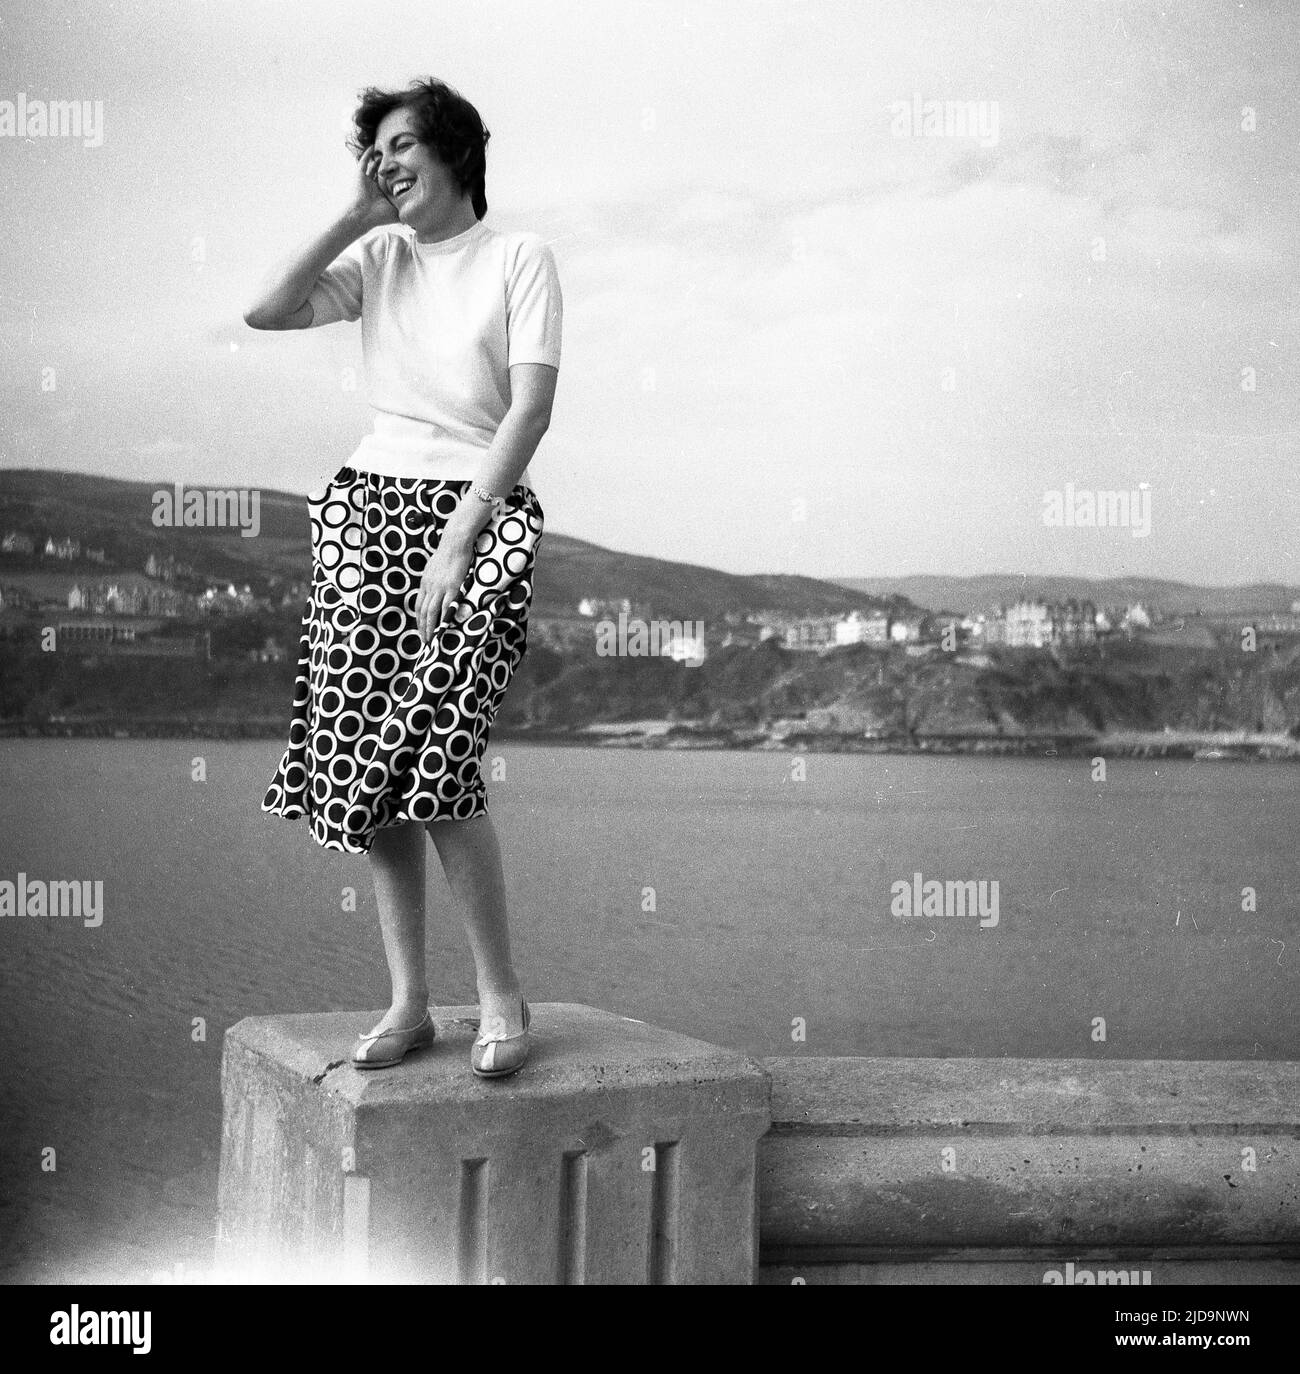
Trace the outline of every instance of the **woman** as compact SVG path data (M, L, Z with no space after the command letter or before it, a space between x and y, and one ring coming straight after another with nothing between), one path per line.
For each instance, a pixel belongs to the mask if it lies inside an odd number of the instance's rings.
M529 1015L511 959L500 851L487 808L481 765L490 726L526 647L533 569L545 519L526 467L549 424L560 353L562 302L553 254L537 234L499 232L484 224L487 131L474 107L442 82L428 78L400 91L364 90L354 117L358 172L346 209L274 271L244 318L255 329L300 329L360 318L374 428L323 490L308 497L313 541L312 594L305 614L289 743L261 806L273 815L309 819L313 836L324 848L369 855L392 986L392 1006L352 1052L358 1069L387 1068L434 1039L425 969L425 828L429 832L465 920L477 975L480 1021L470 1065L483 1078L516 1072L527 1058Z

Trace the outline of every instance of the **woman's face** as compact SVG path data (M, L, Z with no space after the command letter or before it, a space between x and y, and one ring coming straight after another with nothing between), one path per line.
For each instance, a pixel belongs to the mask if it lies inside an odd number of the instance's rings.
M454 178L432 150L419 141L415 132L414 117L410 109L398 108L386 115L376 129L375 147L382 155L378 171L379 183L396 208L400 221L418 230L435 230L453 218L464 197Z

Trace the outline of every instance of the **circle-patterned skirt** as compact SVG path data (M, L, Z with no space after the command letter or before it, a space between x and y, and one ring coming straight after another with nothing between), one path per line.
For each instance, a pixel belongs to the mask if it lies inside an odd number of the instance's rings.
M471 819L487 811L481 764L488 734L510 681L525 651L534 566L545 517L532 488L517 486L478 536L456 610L423 645L414 613L422 573L451 514L472 482L389 477L344 466L323 490L308 495L313 554L311 595L304 615L289 741L262 803L262 810L291 819L308 818L315 841L329 850L366 854L378 830L397 823Z

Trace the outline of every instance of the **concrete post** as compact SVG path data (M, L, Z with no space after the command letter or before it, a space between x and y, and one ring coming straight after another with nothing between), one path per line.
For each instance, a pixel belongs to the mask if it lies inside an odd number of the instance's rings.
M391 1069L359 1072L346 1062L356 1035L379 1020L380 1011L248 1018L227 1031L222 1064L223 1121L216 1262L222 1274L256 1280L469 1283L749 1284L755 1282L757 1257L756 1151L769 1125L767 1076L758 1065L732 1051L574 1003L533 1005L533 1052L521 1073L497 1082L476 1079L468 1068L476 1009L461 1006L436 1010L437 1041Z

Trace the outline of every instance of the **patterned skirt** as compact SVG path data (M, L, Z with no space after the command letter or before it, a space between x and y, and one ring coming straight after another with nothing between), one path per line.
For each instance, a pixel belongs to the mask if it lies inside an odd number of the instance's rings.
M308 496L313 552L311 595L304 615L289 741L262 803L262 811L292 819L307 818L315 841L327 849L359 854L368 852L378 830L397 823L471 819L487 812L481 764L489 732L507 687L525 651L535 561L545 519L532 488L517 485L507 499L509 510L493 516L476 539L473 562L457 596L459 606L423 646L414 613L423 568L470 481L396 478L344 466L324 489Z

